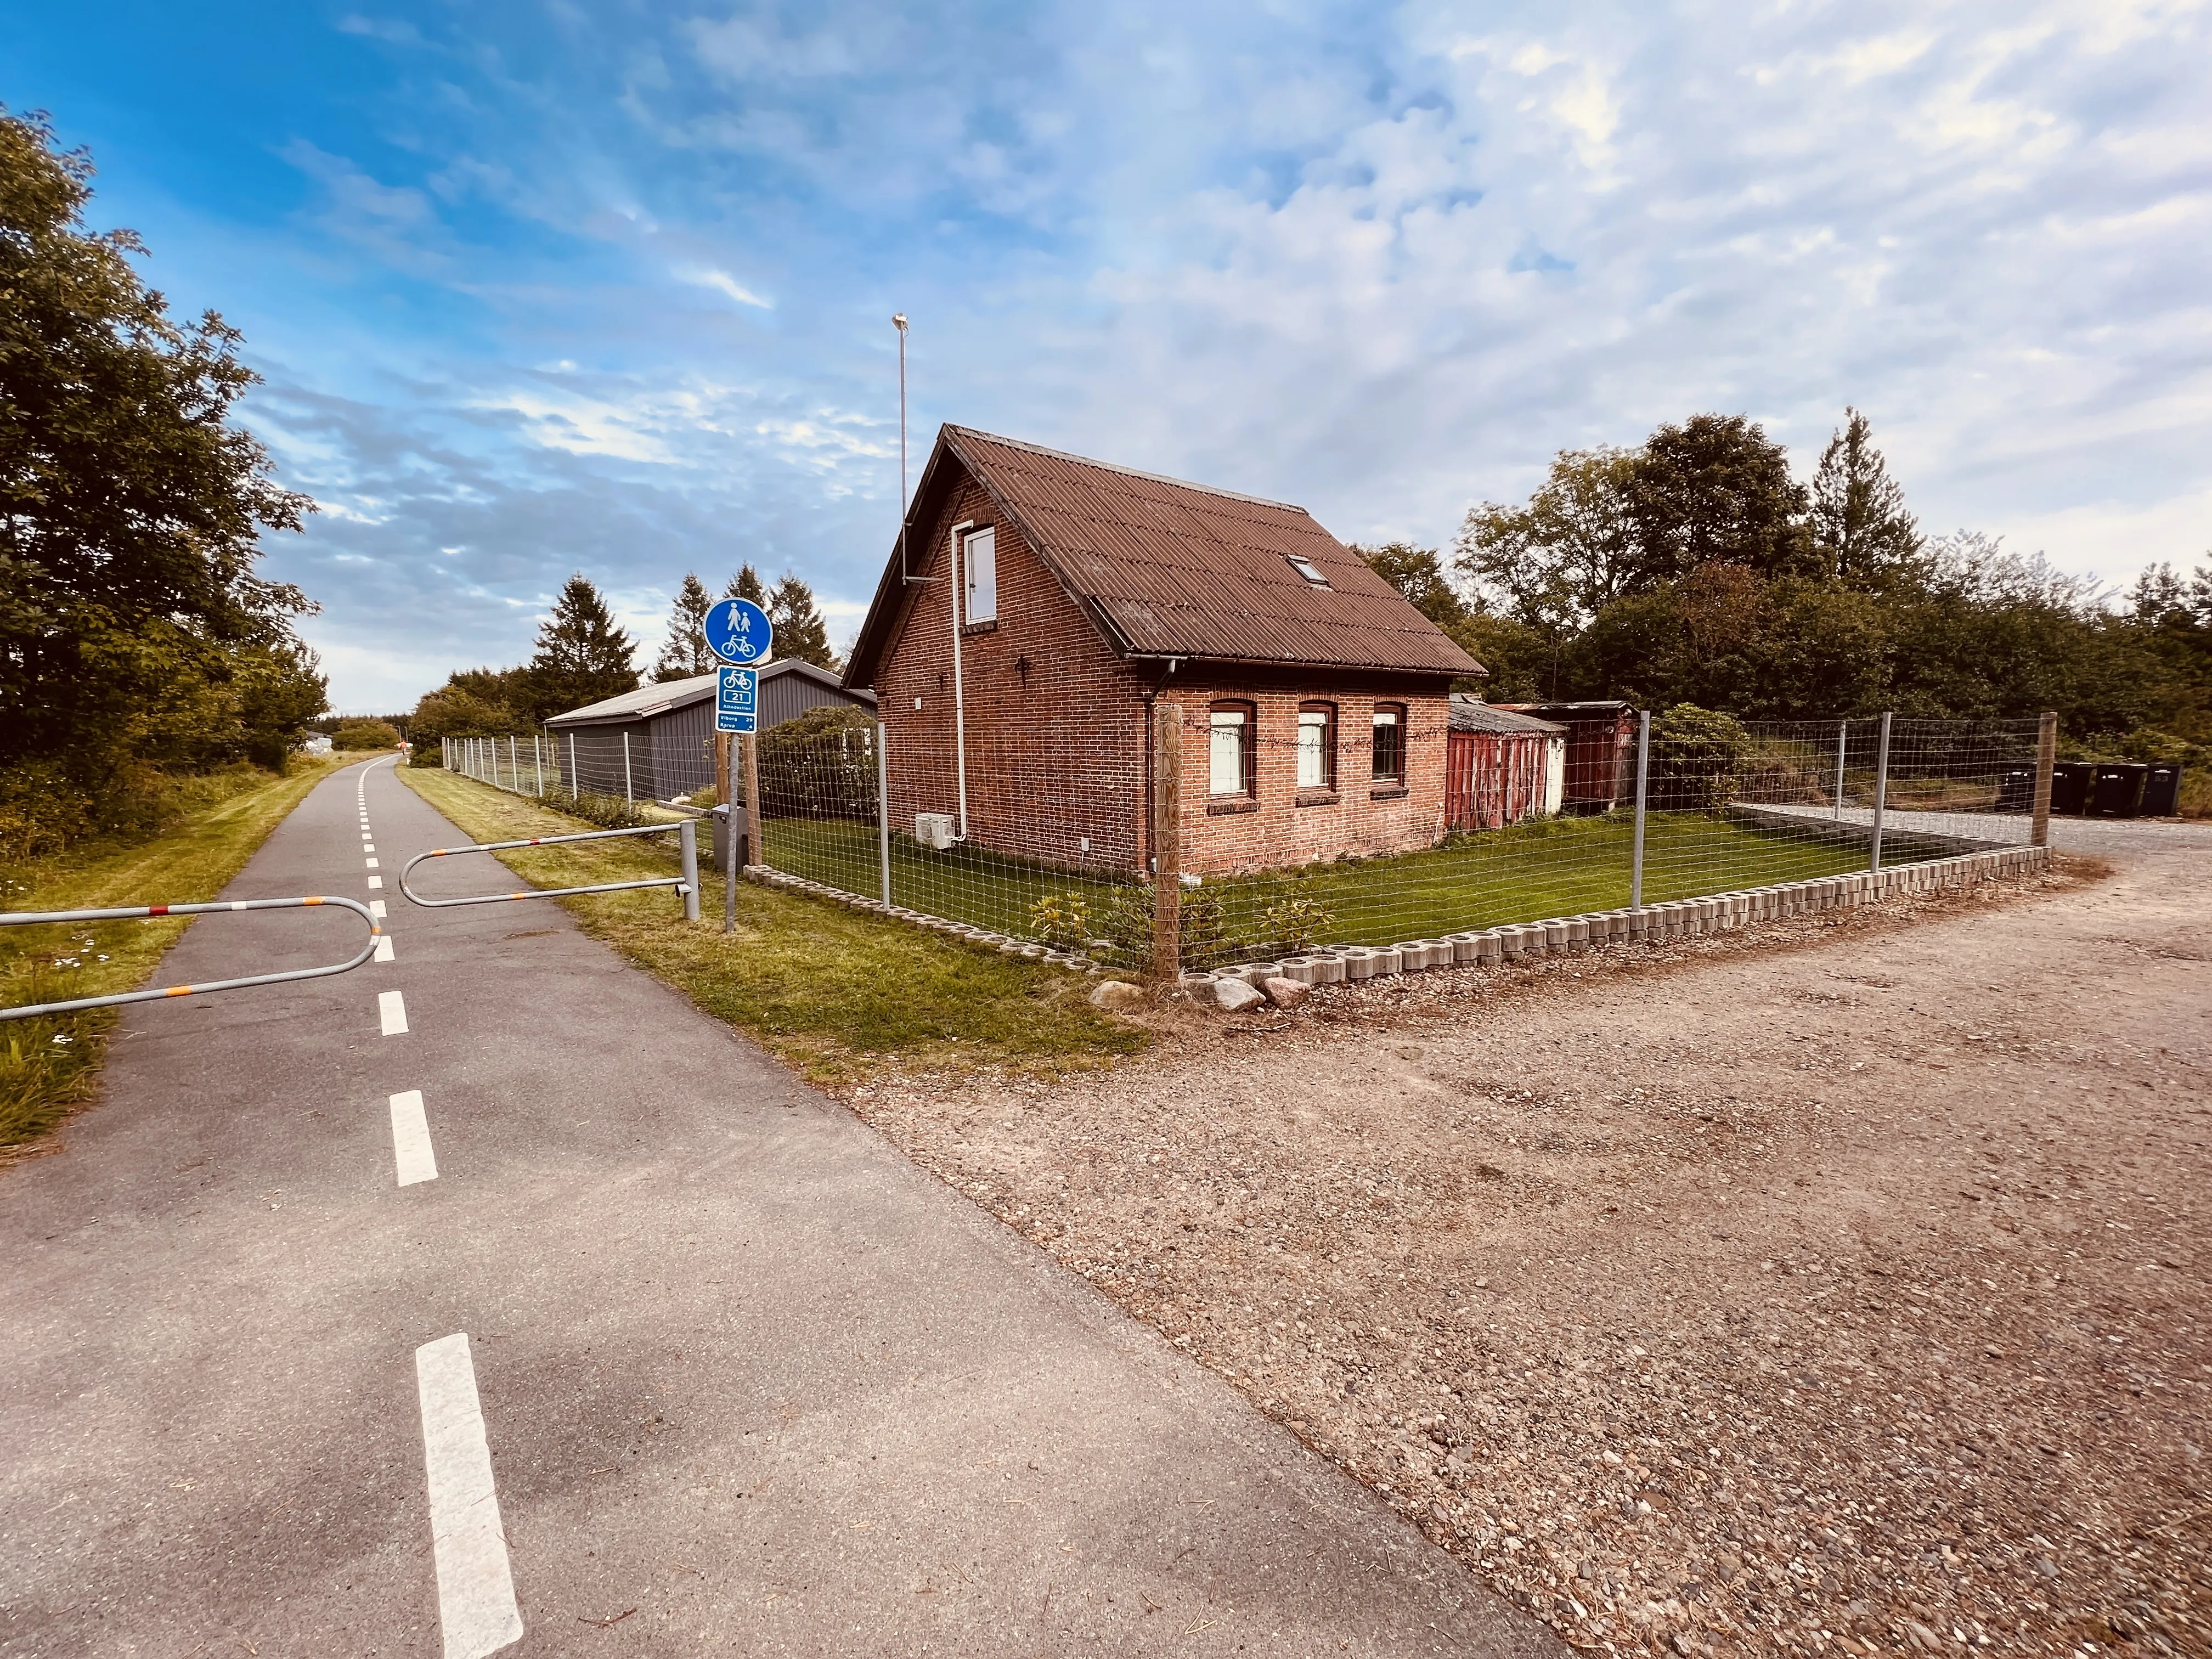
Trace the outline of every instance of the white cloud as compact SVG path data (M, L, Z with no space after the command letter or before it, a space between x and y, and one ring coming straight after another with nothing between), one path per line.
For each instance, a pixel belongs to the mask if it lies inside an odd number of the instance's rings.
M678 267L673 273L680 282L717 290L740 305L764 309L773 309L773 301L759 295L740 283L726 272L717 269L692 266Z

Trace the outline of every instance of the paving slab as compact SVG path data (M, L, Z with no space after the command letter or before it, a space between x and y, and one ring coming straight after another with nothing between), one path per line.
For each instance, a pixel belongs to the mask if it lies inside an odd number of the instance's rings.
M465 840L384 763L334 774L273 835L225 896L327 891L386 900L394 958L336 978L126 1010L96 1105L67 1126L59 1151L0 1172L0 1248L15 1267L0 1307L9 1406L0 1427L0 1655L557 1653L1557 1655L1559 1643L1199 1367L679 996L587 938L551 902L424 911L400 898L395 872L415 851ZM162 983L341 958L359 933L345 912L295 911L206 919L191 927L161 969ZM511 885L485 859L426 866L434 892ZM406 1029L386 1036L387 991L400 992ZM428 1147L406 1146L414 1106L416 1091ZM485 1590L503 1556L512 1602Z

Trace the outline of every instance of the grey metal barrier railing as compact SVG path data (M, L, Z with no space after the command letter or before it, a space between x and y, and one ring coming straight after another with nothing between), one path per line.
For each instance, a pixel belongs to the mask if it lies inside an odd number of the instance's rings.
M649 825L435 849L415 855L400 871L400 890L411 903L428 908L442 908L666 886L676 886L684 902L686 921L700 920L696 821L686 819L678 823ZM442 899L426 898L411 891L406 878L416 866L430 859L586 841L668 833L672 830L679 835L682 871L679 876L549 890L530 890Z
M342 963L142 991L0 1009L0 1021L51 1015L331 975L361 966L374 956L381 930L368 906L351 898L338 896L302 896L288 898L0 914L0 927L46 923L76 923L334 905L357 913L368 926L370 939L358 954Z

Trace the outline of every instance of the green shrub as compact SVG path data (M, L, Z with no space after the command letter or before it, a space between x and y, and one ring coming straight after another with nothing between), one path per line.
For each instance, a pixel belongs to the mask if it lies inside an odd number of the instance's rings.
M386 720L370 720L348 721L339 725L332 734L333 748L341 750L372 750L396 748L401 741L398 730Z
M1152 962L1156 907L1153 884L1145 883L1116 887L1098 920L1099 933L1091 942L1094 954L1109 964L1142 969ZM1179 940L1181 966L1198 967L1226 959L1234 953L1218 892L1203 886L1185 890L1182 896Z
M1307 897L1287 897L1267 906L1263 914L1261 929L1267 949L1284 956L1302 955L1313 950L1334 925L1334 911L1318 900Z
M620 796L586 791L568 797L551 796L549 803L568 813L605 829L635 828L657 820L642 811L641 805Z
M1033 937L1054 949L1081 950L1089 941L1088 901L1080 891L1071 890L1042 896L1030 907L1030 930Z

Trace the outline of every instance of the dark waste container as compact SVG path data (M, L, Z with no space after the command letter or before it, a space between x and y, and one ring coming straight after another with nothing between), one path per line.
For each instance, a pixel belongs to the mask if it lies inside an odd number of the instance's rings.
M2089 808L2094 815L2118 817L2135 817L2139 811L2148 767L2141 763L2100 763L2096 767Z
M2148 767L2143 786L2139 809L2142 817L2170 817L2178 815L2181 768L2177 764L2157 764Z
M1995 811L2001 813L2026 813L2033 811L2037 769L2033 763L2003 767L1999 773Z
M2063 762L2054 764L2050 811L2056 815L2081 815L2087 811L2091 787L2096 769L2091 763Z

